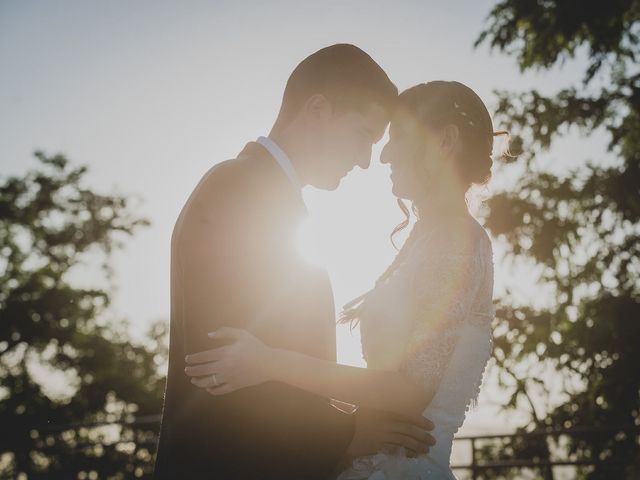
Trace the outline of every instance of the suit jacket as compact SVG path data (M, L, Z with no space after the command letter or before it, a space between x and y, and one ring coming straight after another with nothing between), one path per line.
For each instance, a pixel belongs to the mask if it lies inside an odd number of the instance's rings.
M215 165L202 179L183 208L173 232L171 254L171 314L169 366L155 474L157 480L172 479L322 479L331 474L353 437L354 418L332 407L326 399L279 382L268 382L216 398L191 384L184 372L186 354L211 348L220 344L208 339L207 333L223 325L247 329L271 346L298 351L335 362L335 329L333 297L327 273L301 261L295 250L295 231L306 210L301 197L272 156L259 144L250 142L237 158Z

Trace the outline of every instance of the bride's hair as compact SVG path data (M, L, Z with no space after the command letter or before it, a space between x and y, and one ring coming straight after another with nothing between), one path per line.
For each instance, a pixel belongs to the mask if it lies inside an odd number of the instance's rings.
M480 97L470 88L459 82L453 81L434 81L409 88L399 95L399 105L408 110L422 124L437 129L453 124L457 127L460 133L461 153L456 159L456 171L466 191L472 186L485 184L491 176L493 137L497 135L507 135L507 132L494 132L490 114Z
M480 97L470 88L457 81L433 81L414 86L401 93L398 98L398 106L407 110L423 125L437 129L453 124L457 126L460 135L461 153L455 160L455 171L463 186L466 194L474 186L486 185L491 177L493 142L494 136L506 136L508 145L509 132L505 131L494 132L490 114ZM401 263L416 237L414 228L390 265L376 281L376 286L385 281ZM357 324L360 308L365 295L344 309L338 323L350 323L352 328ZM391 234L391 241L395 248L394 236L409 225L412 211L416 215L414 204L411 209L399 198L398 203L405 216L405 220L395 227ZM507 147L500 156L511 157Z
M402 92L398 99L398 106L407 110L423 125L437 129L453 124L459 129L461 152L455 159L454 169L467 195L472 186L482 186L487 184L491 177L493 142L494 136L506 136L508 145L509 132L505 131L494 132L491 117L484 103L473 90L460 82L452 81L434 81L414 86ZM394 245L393 237L402 230L407 227L410 221L410 211L399 198L398 202L406 218L391 232L391 240ZM507 147L501 156L511 157Z

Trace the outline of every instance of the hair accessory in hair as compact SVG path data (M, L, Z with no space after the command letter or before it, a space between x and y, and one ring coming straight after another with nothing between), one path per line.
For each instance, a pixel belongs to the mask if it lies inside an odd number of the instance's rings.
M474 122L465 111L461 109L460 105L455 101L453 102L454 108L455 110L464 118L468 125L475 127L475 123Z

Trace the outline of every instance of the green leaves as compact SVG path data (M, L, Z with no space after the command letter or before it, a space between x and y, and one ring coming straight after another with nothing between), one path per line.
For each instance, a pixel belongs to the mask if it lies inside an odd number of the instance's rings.
M20 177L7 178L0 186L0 369L3 393L0 397L0 421L4 433L0 438L0 452L9 453L10 462L0 473L0 478L14 478L21 472L29 474L29 478L44 475L74 478L83 471L95 470L102 474L124 472L133 467L150 474L152 468L152 455L132 456L118 447L117 438L132 440L135 452L144 449L134 441L148 441L156 426L124 427L115 439L106 437L97 429L52 430L47 426L120 420L132 414L156 414L161 410L164 379L159 369L167 354L163 338L166 333L162 324L155 325L147 344L135 345L130 342L125 323L112 320L105 322L110 297L107 291L73 285L69 279L74 269L85 268L86 259L97 258L108 273L109 253L148 221L132 214L125 196L97 194L83 185L87 167L73 167L63 155L48 156L37 151L39 166ZM70 393L51 395L45 378L64 375ZM87 445L82 449L75 448L79 442Z
M628 465L640 465L635 435L624 432L640 422L640 351L636 347L640 334L640 97L640 75L637 62L640 46L640 1L618 0L606 3L567 0L505 0L495 6L476 44L488 43L491 47L514 56L521 69L549 69L575 56L579 49L588 50L589 62L581 84L559 90L555 95L545 96L535 90L527 92L497 92L497 123L506 127L522 141L522 155L504 169L518 169L517 180L489 200L490 214L485 224L494 235L506 243L507 258L526 259L538 266L538 286L551 287L552 297L541 307L533 294L528 304L518 306L510 293L500 299L495 344L495 355L501 383L511 394L506 409L522 409L526 404L532 420L526 428L539 431L549 426L572 428L612 427L614 432L572 437L566 447L578 458L601 460L592 470L577 469L578 478L629 478ZM594 158L560 175L544 170L535 159L540 153L553 150L556 140L575 130L586 136L602 131L610 137L607 151L593 152ZM552 393L549 389L554 377L563 381L563 390ZM516 459L527 448L515 446L511 455ZM546 364L554 370L554 376L543 372Z
M497 4L488 16L487 25L474 44L489 43L491 48L515 56L522 71L533 68L549 69L574 57L581 46L587 49L590 60L584 79L587 84L605 66L618 66L637 61L637 46L640 40L637 24L640 19L640 3L636 0L612 0L604 4L600 2L579 0L505 0Z

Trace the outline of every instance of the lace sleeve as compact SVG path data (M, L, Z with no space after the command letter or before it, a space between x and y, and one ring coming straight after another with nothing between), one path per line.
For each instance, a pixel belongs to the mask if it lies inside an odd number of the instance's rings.
M483 231L481 235L474 235L473 238L446 239L430 246L417 264L411 285L412 311L413 323L410 337L401 368L418 384L432 388L440 383L461 335L462 328L468 325L488 328L493 315L491 300L493 285L492 255L489 241Z

